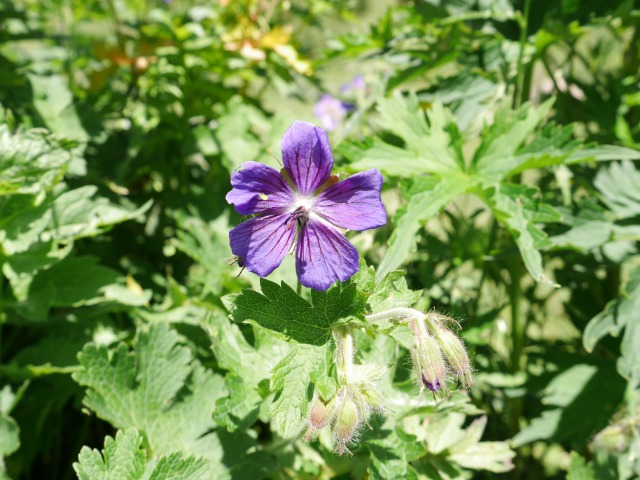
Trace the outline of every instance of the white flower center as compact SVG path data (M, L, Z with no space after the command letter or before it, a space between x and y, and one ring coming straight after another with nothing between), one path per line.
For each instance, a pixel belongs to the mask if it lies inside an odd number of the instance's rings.
M306 198L298 197L294 206L291 211L295 211L302 208L303 209L308 212L310 212L312 208L313 204L313 199L311 198Z

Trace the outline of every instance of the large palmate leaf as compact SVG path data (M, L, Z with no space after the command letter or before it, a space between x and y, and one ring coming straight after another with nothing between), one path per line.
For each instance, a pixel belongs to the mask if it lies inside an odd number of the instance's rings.
M158 480L170 478L174 480L207 480L213 476L213 470L205 459L192 456L179 452L162 456L156 461L148 461L146 451L141 448L143 438L136 429L132 428L124 431L119 430L114 438L106 436L103 452L83 446L77 461L73 466L80 480L141 480L147 478L151 480Z
M517 151L529 138L535 129L546 116L552 105L552 99L536 108L526 105L518 111L513 111L507 108L503 108L496 113L494 123L484 129L480 147L475 151L471 164L471 171L485 182L490 183L502 180L513 170L517 168L524 159L516 156Z
M219 463L223 452L211 416L216 399L226 393L222 378L204 369L200 363L194 359L189 349L179 343L179 336L164 323L157 323L140 331L134 342L132 351L123 342L113 350L91 344L86 345L78 357L82 369L72 375L76 381L87 388L84 404L99 416L118 428L125 429L133 427L143 433L149 453L154 456L168 455L174 452L202 455L219 468L223 468Z
M341 152L351 160L350 166L355 169L378 168L388 175L420 181L424 189L414 189L407 197L407 205L399 209L394 219L394 230L389 240L389 247L378 270L380 277L401 266L415 247L421 226L460 195L468 192L477 193L494 212L498 221L504 225L514 237L527 268L536 280L549 283L543 272L540 248L551 246L544 233L535 223L541 221L559 221L558 215L552 220L534 220L526 211L532 203L520 194L506 196L496 192L514 191L513 185L499 185L506 180L526 170L594 161L640 158L640 152L628 148L613 146L586 147L573 140L571 126L560 127L550 124L543 126L553 104L552 98L538 106L526 104L516 110L504 106L496 111L491 122L480 132L460 130L454 116L437 101L423 110L415 95L404 97L397 92L392 97L379 100L381 135L365 143L352 143L341 147ZM550 212L553 208L537 202L536 209ZM385 132L390 132L397 138L393 142ZM628 235L636 232L624 232Z
M377 168L388 174L410 177L417 174L431 173L443 175L464 170L464 160L461 150L461 139L453 115L439 103L434 103L426 115L420 107L418 100L415 96L404 97L397 91L392 97L380 100L378 104L381 126L401 138L405 143L401 149L378 140L370 149L360 152L352 164L352 168L362 170L370 168Z

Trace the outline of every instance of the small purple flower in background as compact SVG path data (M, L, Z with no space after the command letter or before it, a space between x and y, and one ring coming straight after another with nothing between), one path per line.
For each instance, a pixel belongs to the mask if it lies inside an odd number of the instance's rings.
M383 178L377 168L358 173L338 183L331 173L334 163L326 132L310 123L297 121L285 132L282 140L283 170L279 172L273 168L253 161L244 163L231 177L232 189L225 198L242 215L256 215L231 230L229 235L232 253L241 258L246 269L264 278L278 267L295 241L296 272L302 285L318 290L327 290L336 280L345 281L358 271L358 252L342 233L341 229L366 230L386 225L386 214L380 195Z
M341 93L345 94L361 92L364 92L366 88L366 83L363 75L358 74L351 81L346 83L342 85L340 89Z
M314 107L314 115L318 118L325 129L330 131L335 129L338 124L345 118L349 109L343 102L329 94L324 94Z

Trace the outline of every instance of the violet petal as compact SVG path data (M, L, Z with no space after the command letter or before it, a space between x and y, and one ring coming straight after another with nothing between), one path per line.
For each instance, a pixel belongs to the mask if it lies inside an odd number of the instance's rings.
M381 200L381 190L383 179L381 174L376 168L367 171L358 173L341 182L335 184L326 189L314 202L314 211L329 222L341 228L360 231L379 227L386 224L387 219L385 210Z
M289 185L281 174L273 168L260 163L251 161L242 164L240 168L232 173L231 178L232 189L226 196L227 202L234 205L237 212L242 215L246 215L268 211L280 210L288 207L294 203L293 193Z
M306 196L312 193L330 177L333 166L333 158L330 145L325 131L307 122L295 121L282 137L282 151L284 167L301 195Z
M296 272L302 285L318 290L327 290L336 280L345 281L358 272L358 253L354 246L337 230L316 219L311 218L304 228L300 229L298 236L296 250Z
M279 266L289 250L295 236L296 224L289 221L290 215L286 213L277 215L265 215L252 218L240 224L231 230L229 234L231 249L234 255L241 257L247 269L261 277L266 277Z
M431 391L433 392L437 392L441 387L440 381L436 378L434 383L428 382L423 374L422 376L422 381L425 386Z

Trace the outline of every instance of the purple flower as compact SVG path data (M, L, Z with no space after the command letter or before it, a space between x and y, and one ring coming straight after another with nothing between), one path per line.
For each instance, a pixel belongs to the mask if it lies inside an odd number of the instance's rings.
M346 83L341 86L340 91L345 94L359 92L357 91L364 92L366 88L366 83L364 77L361 75L356 75L351 81Z
M334 130L339 123L345 118L348 112L348 107L338 99L328 94L324 94L314 107L314 114L320 121L323 127L327 130Z
M257 162L247 162L231 175L232 189L225 198L242 215L256 215L231 230L229 235L232 253L241 258L246 269L264 278L278 267L295 241L296 271L302 285L319 290L325 290L337 280L346 281L358 270L358 251L344 236L341 229L364 230L380 227L386 223L386 213L380 197L383 178L377 169L360 172L339 183L331 173L334 164L330 145L325 131L306 122L295 121L282 138L282 150L284 167L281 172Z

